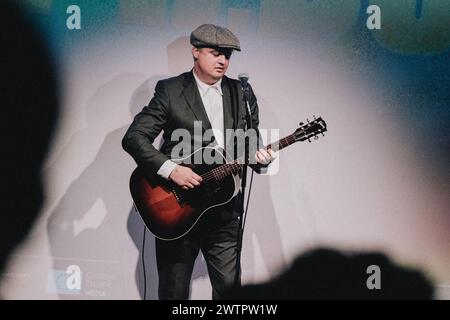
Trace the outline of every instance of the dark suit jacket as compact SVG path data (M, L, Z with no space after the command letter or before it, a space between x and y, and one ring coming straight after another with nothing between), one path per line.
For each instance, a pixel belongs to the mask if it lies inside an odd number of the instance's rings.
M204 141L202 137L205 130L212 129L202 102L194 76L191 71L175 77L159 81L155 88L155 93L149 104L137 115L127 131L122 141L122 146L134 159L138 165L149 176L155 175L163 163L170 158L172 149L178 144L179 140L171 141L173 131L182 128L187 130L191 138L190 142L193 152L195 146L206 146L211 144L213 140ZM246 111L243 96L239 81L224 76L222 82L224 121L224 129L245 129ZM259 122L257 101L250 86L250 95L249 102L252 115L252 128L257 130ZM164 141L159 151L153 146L154 140L163 129ZM202 121L202 136L194 135L194 121ZM258 173L262 166L252 166ZM226 147L230 147L230 141L225 141Z

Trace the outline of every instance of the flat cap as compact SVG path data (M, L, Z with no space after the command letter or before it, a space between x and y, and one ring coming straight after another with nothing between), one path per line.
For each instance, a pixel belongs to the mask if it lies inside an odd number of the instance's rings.
M229 48L234 50L241 51L239 39L229 30L225 28L216 25L210 24L203 24L195 29L190 36L190 43L195 47L208 47Z

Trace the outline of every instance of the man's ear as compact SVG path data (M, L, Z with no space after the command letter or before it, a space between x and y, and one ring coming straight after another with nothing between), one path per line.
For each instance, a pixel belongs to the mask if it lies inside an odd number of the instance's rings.
M192 50L192 54L194 58L194 59L198 59L198 56L200 52L200 49L199 49L195 47L193 47Z

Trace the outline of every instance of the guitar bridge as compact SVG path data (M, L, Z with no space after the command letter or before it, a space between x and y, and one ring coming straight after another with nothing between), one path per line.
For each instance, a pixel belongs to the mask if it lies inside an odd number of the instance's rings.
M182 206L183 204L183 200L182 196L178 193L175 187L172 188L172 193L173 193L178 203Z

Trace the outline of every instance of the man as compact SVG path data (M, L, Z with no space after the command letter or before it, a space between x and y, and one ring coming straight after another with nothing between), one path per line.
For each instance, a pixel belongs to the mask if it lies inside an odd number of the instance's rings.
M224 133L227 129L244 129L246 125L246 109L239 81L225 77L233 50L240 50L239 40L230 30L214 25L206 24L200 26L191 33L192 54L194 61L193 69L176 77L159 81L156 86L154 96L148 105L135 117L122 142L123 148L129 153L148 176L158 175L185 189L198 187L202 182L202 178L189 168L170 161L170 156L179 139L172 139L172 133L178 129L186 129L190 134L190 145L217 145L229 150L233 143L227 139ZM227 285L232 284L236 273L237 243L239 228L239 218L238 197L226 204L209 210L188 234L177 240L167 241L156 239L156 254L159 279L159 299L187 299L189 295L189 285L195 260L201 249L205 258L213 290L213 298L218 300ZM251 168L257 170L271 162L273 154L261 149L251 155L257 164ZM252 117L252 128L257 130L259 121L257 101L249 86L249 101ZM162 129L163 133L164 142L158 152L152 144ZM204 132L212 129L214 133L210 139L205 138ZM196 130L196 121L201 121L202 131L200 135Z

